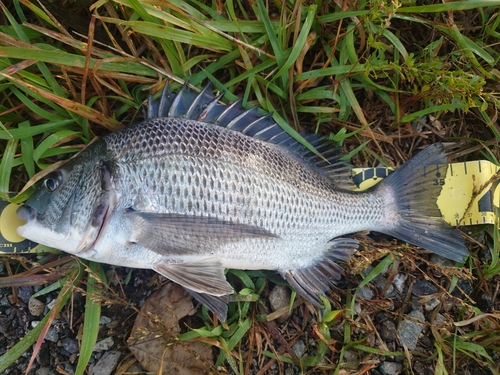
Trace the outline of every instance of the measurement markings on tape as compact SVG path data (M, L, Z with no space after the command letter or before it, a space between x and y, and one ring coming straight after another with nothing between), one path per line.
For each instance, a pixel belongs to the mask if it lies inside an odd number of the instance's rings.
M491 181L500 170L499 167L488 161L481 160L426 167L423 172L426 177L433 180L433 184L442 186L442 190L438 198L437 203L441 211L444 220L454 226L485 224L495 224L495 209L500 208L500 190L498 181ZM354 168L352 178L359 191L365 190L377 184L393 171L389 168L380 167L376 168Z

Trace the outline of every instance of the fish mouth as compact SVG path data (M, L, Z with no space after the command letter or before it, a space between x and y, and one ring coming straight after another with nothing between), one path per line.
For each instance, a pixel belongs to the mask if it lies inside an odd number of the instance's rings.
M25 224L17 227L17 234L27 239L41 244L59 249L68 252L72 252L76 246L75 241L76 241L74 232L72 234L69 226L62 231L58 231L55 226L51 227L45 226L40 220L39 213L37 209L25 203L16 210L16 215L25 222ZM64 211L62 216L70 214L73 207L73 200Z
M35 209L27 205L23 205L17 209L16 213L19 218L27 223L35 219L37 214Z

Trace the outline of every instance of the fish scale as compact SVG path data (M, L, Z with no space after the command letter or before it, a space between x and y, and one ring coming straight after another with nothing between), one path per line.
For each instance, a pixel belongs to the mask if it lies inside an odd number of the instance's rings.
M354 232L372 230L388 234L454 260L463 261L468 252L460 232L443 222L435 200L442 189L423 177L422 169L448 161L443 145L435 144L422 151L376 187L361 193L342 188L347 167L335 145L317 136L305 136L325 157L318 156L287 135L269 116L260 117L255 109L245 110L237 103L223 106L207 87L198 96L184 86L176 96L164 89L159 103L150 97L148 115L145 121L104 137L90 145L76 157L46 177L42 185L17 213L28 223L18 229L19 234L34 241L56 247L86 259L123 266L152 269L183 286L222 319L226 319L228 295L234 291L224 277L224 268L277 270L303 298L320 306L320 298L340 276L342 269L335 261L346 261L359 245L354 239L341 237ZM58 211L65 213L59 218L45 213Z

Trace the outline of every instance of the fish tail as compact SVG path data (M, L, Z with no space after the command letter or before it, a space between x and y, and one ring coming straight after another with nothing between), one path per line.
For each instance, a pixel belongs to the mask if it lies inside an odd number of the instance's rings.
M377 189L377 193L383 195L385 200L391 202L394 208L394 219L389 221L382 232L420 247L444 257L462 263L469 253L459 230L446 223L442 218L442 214L437 204L437 199L442 189L446 175L448 159L443 144L437 143L426 148L399 168L381 183Z

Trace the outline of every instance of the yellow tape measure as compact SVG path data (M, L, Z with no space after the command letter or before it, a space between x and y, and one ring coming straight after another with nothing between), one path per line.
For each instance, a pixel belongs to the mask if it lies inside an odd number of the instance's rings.
M485 224L495 224L495 209L500 208L500 190L498 182L491 181L499 171L499 167L488 161L481 160L459 163L452 163L443 166L441 174L432 176L434 183L443 187L437 202L444 220L454 226ZM353 168L353 181L360 191L368 189L381 181L393 171L388 168Z
M495 208L500 207L500 191L499 182L490 182L499 171L499 167L488 161L481 160L468 162L447 164L437 169L443 172L428 177L433 179L434 183L443 186L442 190L437 202L445 221L455 226L483 224L495 224ZM32 251L37 244L18 236L16 228L24 223L15 215L18 205L8 203L0 200L0 253L23 253ZM365 190L375 185L392 172L390 168L354 168L352 172L352 178L359 191Z
M22 220L18 218L15 212L20 205L10 203L0 200L0 253L24 253L32 251L37 244L22 237L17 234L17 228L25 223Z

